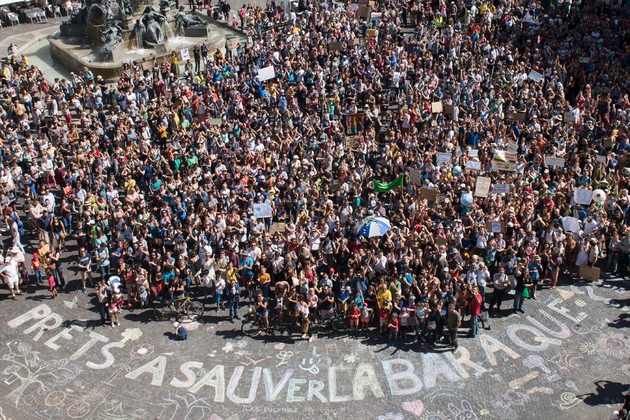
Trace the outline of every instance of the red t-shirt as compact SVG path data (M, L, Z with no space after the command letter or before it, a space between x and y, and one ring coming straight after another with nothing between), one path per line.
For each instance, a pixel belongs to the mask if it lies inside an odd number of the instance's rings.
M398 328L399 322L398 318L392 318L390 322L390 329L393 331L398 331Z
M389 310L385 308L381 308L380 311L379 316L380 314L380 319L387 319L389 315Z
M481 297L478 293L476 296L479 299L475 299L475 294L474 296L473 294L473 298L471 301L470 307L470 311L471 315L479 315L481 312Z
M349 313L351 320L358 320L360 315L360 309L357 307L349 309Z

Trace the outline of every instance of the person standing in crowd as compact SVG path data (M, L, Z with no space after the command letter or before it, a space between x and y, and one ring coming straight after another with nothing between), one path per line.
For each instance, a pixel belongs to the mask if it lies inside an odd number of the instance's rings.
M447 322L450 340L452 347L453 345L452 352L457 351L458 347L458 330L461 325L462 318L460 314L455 305L450 304L448 309Z
M500 315L501 305L505 292L505 291L509 284L508 276L504 267L501 267L498 272L493 278L493 285L494 289L493 293L489 307L489 311L492 315L492 310L496 305L497 311L494 316ZM510 271L514 272L513 268Z

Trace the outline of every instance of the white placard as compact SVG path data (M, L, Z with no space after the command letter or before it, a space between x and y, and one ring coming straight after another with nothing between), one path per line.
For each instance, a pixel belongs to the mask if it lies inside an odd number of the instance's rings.
M499 194L508 194L510 190L510 184L495 184L493 188L494 193Z
M597 155L596 158L597 162L606 163L607 163L607 156Z
M478 149L472 149L468 151L468 157L469 157L473 158L478 157Z
M256 219L263 218L272 218L272 208L270 203L262 203L260 204L254 204L253 206L254 216Z
M591 201L592 201L593 191L580 188L575 188L574 193L574 199L575 203L582 205L590 205Z
M437 158L437 160L438 164L443 163L450 163L451 161L451 153L438 153Z
M410 182L416 185L421 186L423 182L422 176L422 172L418 169L410 167L408 167L409 172L410 176Z
M544 76L540 73L536 71L532 70L531 70L528 76L528 77L536 82L539 82L543 80L544 78Z
M269 80L275 78L275 71L273 66L269 66L258 70L258 76L260 81L264 81Z
M513 153L517 153L518 147L517 143L513 141L509 141L506 147L507 151Z
M577 218L571 217L565 217L562 222L564 230L570 232L575 232L573 233L579 232L579 221Z
M563 168L565 164L565 160L561 158L558 158L549 156L545 156L545 164L548 166L555 166L561 168Z
M492 222L491 224L491 228L493 233L498 233L502 232L502 227L501 222Z
M466 169L477 170L481 171L481 162L477 161L469 160L466 163Z
M180 53L181 53L182 60L185 61L190 60L190 54L188 49L186 48L187 49L182 49Z
M489 177L478 177L476 183L475 189L474 196L479 197L487 197L490 188L491 180Z

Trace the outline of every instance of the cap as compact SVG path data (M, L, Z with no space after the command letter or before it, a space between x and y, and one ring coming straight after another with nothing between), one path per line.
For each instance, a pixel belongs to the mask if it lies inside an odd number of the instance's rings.
M347 291L351 290L351 287L350 286L346 286L345 289Z

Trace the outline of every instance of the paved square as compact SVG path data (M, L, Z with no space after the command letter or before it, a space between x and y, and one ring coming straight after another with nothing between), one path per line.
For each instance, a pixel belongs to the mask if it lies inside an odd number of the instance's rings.
M226 314L207 307L204 323L188 325L189 335L186 342L172 341L172 323L154 321L152 310L123 311L120 328L100 327L92 293L65 293L53 301L47 291L31 287L25 298L15 302L3 299L0 320L3 349L0 359L1 413L8 419L293 419L337 418L390 419L604 419L619 405L630 380L630 339L627 335L630 289L623 279L609 279L602 283L580 283L540 292L538 300L527 300L525 314L494 319L475 339L461 337L459 351L451 353L447 347L437 346L434 352L424 352L416 346L386 347L381 337L352 338L345 335L319 337L312 342L297 340L286 343L241 337L239 324L225 321Z

